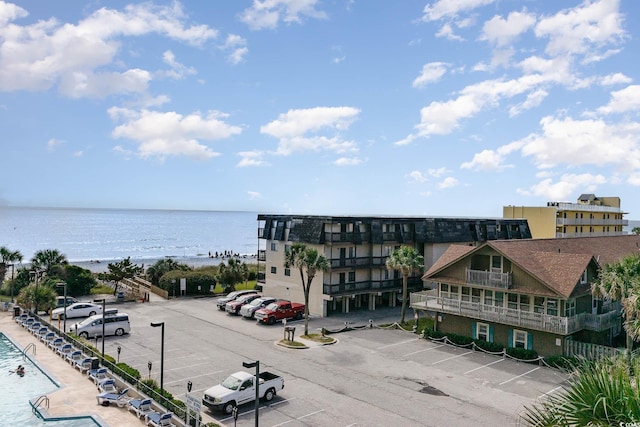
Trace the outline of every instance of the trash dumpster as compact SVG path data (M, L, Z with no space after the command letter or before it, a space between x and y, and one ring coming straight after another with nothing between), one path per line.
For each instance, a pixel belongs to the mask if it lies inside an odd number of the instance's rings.
M14 317L17 317L21 315L21 309L20 307L16 305L14 308L13 313Z
M92 357L91 360L91 369L98 369L100 366L99 362L100 362L99 358L95 357Z

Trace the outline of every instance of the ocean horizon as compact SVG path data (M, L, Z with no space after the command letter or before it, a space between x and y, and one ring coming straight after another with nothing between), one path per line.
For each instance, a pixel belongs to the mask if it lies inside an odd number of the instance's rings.
M23 264L28 263L38 250L54 249L65 255L69 262L94 270L106 269L106 264L130 257L133 263L151 265L155 260L169 258L192 265L216 264L222 260L224 255L233 254L245 259L255 258L258 249L257 226L257 213L241 211L209 211L140 209L79 208L15 207L0 207L0 245L21 252L23 256Z

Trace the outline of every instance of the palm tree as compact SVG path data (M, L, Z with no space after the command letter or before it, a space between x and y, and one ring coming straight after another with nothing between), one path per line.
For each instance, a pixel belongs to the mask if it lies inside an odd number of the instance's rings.
M28 307L36 313L37 313L41 310L49 311L50 309L55 307L55 302L57 295L56 291L54 289L52 284L43 283L40 287L34 284L30 284L20 290L17 299L18 304L24 307Z
M300 243L294 243L285 253L285 260L284 264L285 268L297 268L299 271L304 294L305 304L304 314L305 322L305 330L304 335L308 335L309 298L311 284L318 271L327 271L329 268L329 262L325 256L321 254L314 248L308 247L304 244Z
M408 279L415 271L424 268L423 262L424 258L419 254L415 248L408 246L402 246L393 251L386 260L387 269L392 270L397 270L401 272L403 278L402 295L402 300L401 323L405 322L406 307L407 297Z
M171 258L167 258L156 261L152 266L147 268L146 273L147 278L151 281L151 283L157 286L159 285L160 279L163 275L170 271L179 270L186 271L190 269L188 265L179 263Z
M549 395L544 401L530 406L525 406L525 411L519 416L526 425L538 427L609 426L636 425L640 417L640 389L637 385L637 379L634 375L640 372L640 362L636 356L631 360L619 356L615 358L582 363L577 366L566 388L558 393Z
M616 263L605 265L600 274L598 279L592 286L592 295L599 297L605 297L615 300L620 300L623 308L623 315L625 319L623 325L626 332L626 347L629 352L632 350L634 341L640 339L640 254L636 253L623 259Z
M637 227L633 227L632 232L632 233L636 235L640 235L640 227L636 226Z
M65 255L61 254L58 250L52 249L38 250L32 258L31 261L32 268L38 271L44 272L48 276L52 276L60 266L68 264L68 262Z
M16 262L22 262L23 256L19 251L12 251L3 245L0 249L0 283L4 280L8 266Z

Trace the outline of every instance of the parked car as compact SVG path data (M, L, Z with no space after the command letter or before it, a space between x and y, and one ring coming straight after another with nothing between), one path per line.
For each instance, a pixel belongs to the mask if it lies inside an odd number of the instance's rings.
M255 375L243 371L239 371L229 376L220 384L205 390L202 402L207 407L212 410L219 410L227 414L231 414L234 407L246 403L255 401L256 394L255 385ZM258 394L260 398L266 401L271 401L275 397L277 392L281 391L284 387L284 378L267 371L259 373L259 383Z
M98 336L102 336L103 332L103 319L104 321L104 336L115 335L120 336L130 332L130 323L128 314L124 313L119 313L117 309L107 309L104 314L98 314L90 317L69 327L68 332L72 332L81 337L88 338Z
M78 302L70 305L66 307L66 318L72 318L92 316L102 312L102 306L96 304L84 302ZM64 318L65 314L65 307L54 309L51 313L51 318L56 320Z
M56 308L59 308L71 305L78 302L75 298L71 297L66 297L66 303L65 301L65 297L63 296L58 296L56 299Z
M224 311L225 309L226 303L227 303L233 300L239 296L243 295L256 293L256 291L254 290L242 290L238 291L235 291L231 292L225 296L217 299L216 302L217 307L220 311Z
M266 307L258 310L255 313L256 320L260 323L274 324L276 321L280 321L284 319L288 319L292 318L296 320L302 319L305 307L304 304L290 302L285 300L273 302Z
M229 302L225 305L225 309L227 313L238 315L241 307L250 302L260 297L260 294L247 294L239 297Z
M254 315L257 310L265 307L271 303L276 301L276 298L272 297L261 297L253 300L247 304L243 305L238 313L245 318L252 319L254 318Z

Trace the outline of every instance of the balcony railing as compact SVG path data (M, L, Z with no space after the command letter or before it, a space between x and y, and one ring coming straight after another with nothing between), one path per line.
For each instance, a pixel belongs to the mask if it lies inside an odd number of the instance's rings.
M266 260L266 250L258 250L258 255L257 260L263 262L267 261Z
M511 288L512 278L512 273L507 273L486 271L467 269L466 270L466 283L497 288L506 289Z
M332 269L339 268L344 268L377 267L384 266L386 261L387 257L356 257L354 258L333 258L329 259L330 265Z
M262 283L266 283L266 276L265 272L258 272L257 275L257 282Z
M567 335L585 329L595 331L602 331L616 326L620 315L619 310L613 310L604 314L596 315L589 313L581 313L575 316L565 317L493 306L435 296L435 290L417 293L412 293L410 299L410 306L414 309L435 311L473 318L490 322L504 324L562 335Z
M402 289L402 278L396 278L398 279L375 280L368 280L355 282L335 283L337 284L327 283L323 283L323 293L326 295L330 295L335 296L347 294L359 294L369 292L378 292ZM420 277L413 277L408 279L408 289L422 289L422 281Z
M615 236L624 235L628 234L624 231L620 231L598 232L590 232L586 231L584 232L580 232L566 233L556 232L556 238L579 237L593 237L610 236Z
M370 233L366 232L325 232L325 240L327 243L334 242L332 243L347 242L345 243L358 241L368 242L370 238Z
M556 226L576 226L574 225L582 226L586 225L587 226L628 226L628 220L622 219L609 219L587 218L556 218Z

